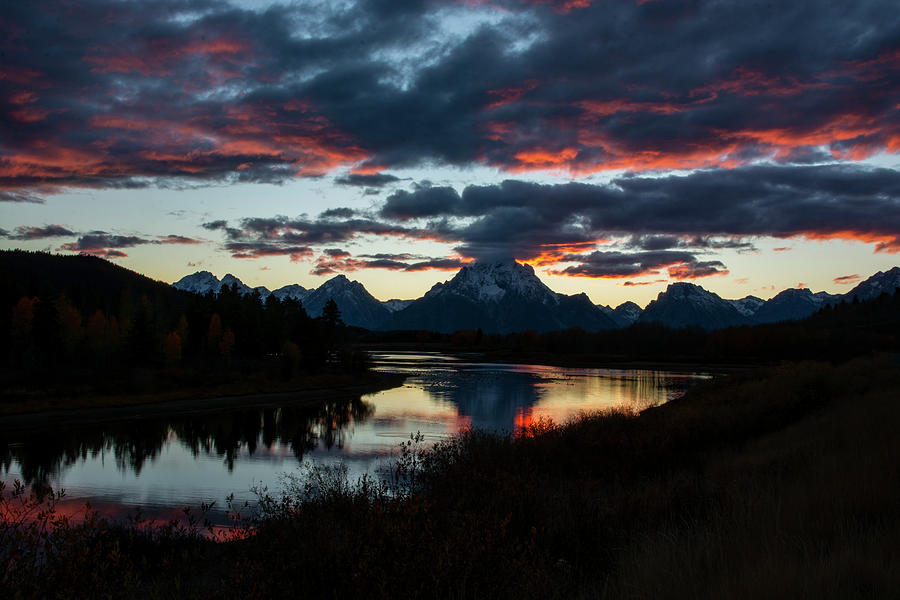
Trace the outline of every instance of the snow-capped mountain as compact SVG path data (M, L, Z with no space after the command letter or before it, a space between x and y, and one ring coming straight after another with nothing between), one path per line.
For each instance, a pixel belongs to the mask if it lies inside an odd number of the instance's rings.
M630 326L638 320L643 311L641 307L635 303L630 301L626 301L615 308L605 305L598 305L598 308L602 311L614 321L618 327L623 328Z
M748 319L743 315L728 301L694 284L683 282L669 284L666 291L659 294L656 300L649 303L641 315L640 322L657 322L672 328L699 327L706 329L716 329L748 323Z
M404 309L416 300L412 299L389 299L391 300L382 301L382 305L391 313L397 312Z
M275 297L282 301L288 298L299 301L302 303L306 297L310 294L312 290L309 290L298 284L289 284L275 290L272 293Z
M253 289L243 283L240 279L229 273L222 278L220 288L216 291L220 291L222 287L226 287L230 288L236 285L238 293L242 295L253 294Z
M879 296L883 293L893 294L896 289L900 288L900 267L895 267L885 272L880 271L859 284L849 292L845 296L848 301L857 298L861 301L873 299Z
M842 297L821 292L814 294L808 289L799 289L793 288L784 290L764 303L752 316L753 321L757 323L769 323L803 319L813 314L826 305L839 302Z
M384 324L383 329L421 329L442 332L451 332L462 329L481 329L487 333L507 333L529 330L546 331L567 329L576 326L591 331L614 328L615 322L592 304L585 294L567 296L555 293L538 279L530 265L523 265L511 260L473 263L464 267L448 282L435 284L424 296L392 315Z
M444 332L479 328L488 333L504 333L528 330L548 331L579 327L589 331L626 327L637 321L662 323L671 327L697 326L712 329L746 324L778 322L805 318L827 305L858 298L863 301L900 289L900 267L876 273L842 296L823 292L813 293L806 289L787 289L766 301L754 296L733 300L725 300L697 285L681 282L672 284L643 310L633 302L624 302L614 309L608 306L594 306L585 294L567 296L553 292L536 276L532 267L508 260L479 262L465 266L451 280L434 285L421 299L378 301L359 283L338 275L314 290L296 284L287 285L271 292L262 286L251 289L231 273L220 279L208 271L200 271L186 276L171 285L178 289L198 294L217 293L224 286L236 285L241 294L259 293L263 301L270 294L281 300L291 298L300 301L311 316L319 316L329 298L335 298L345 323L370 329L422 329Z
M312 317L320 316L326 303L333 298L341 313L342 320L348 325L372 329L379 329L381 325L390 314L386 308L366 290L364 286L358 282L349 280L345 275L337 275L306 295L302 303L308 314Z
M212 292L217 295L223 287L230 287L236 284L238 292L242 295L252 294L258 291L263 300L271 293L266 287L262 286L251 288L245 284L238 278L231 274L227 274L220 280L214 275L207 271L200 271L186 276L171 285L177 289L203 295Z
M184 277L171 285L177 289L197 294L204 295L211 291L217 294L221 284L220 280L214 275L208 271L200 271Z
M729 303L741 314L746 317L751 318L760 308L765 302L764 300L753 295L749 295L743 298L734 300L725 300Z
M449 294L460 296L478 302L500 303L506 296L516 296L549 305L557 305L559 301L558 295L539 280L530 265L518 263L512 259L503 261L481 262L463 267L447 284L438 284L425 294L425 297Z

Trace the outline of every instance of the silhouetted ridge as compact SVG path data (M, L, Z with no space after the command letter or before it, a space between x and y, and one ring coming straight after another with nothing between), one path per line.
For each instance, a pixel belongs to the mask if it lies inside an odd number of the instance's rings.
M562 330L577 326L590 331L615 328L615 322L592 304L585 294L567 296L555 293L536 276L532 267L509 260L480 262L463 267L451 280L435 285L420 299L413 302L406 308L393 314L384 325L385 329L420 329L447 333L464 329L472 330L481 329L486 333L505 333L529 330L543 331Z

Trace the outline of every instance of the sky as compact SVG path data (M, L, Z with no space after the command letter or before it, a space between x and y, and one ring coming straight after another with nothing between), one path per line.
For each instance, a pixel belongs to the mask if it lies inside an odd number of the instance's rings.
M514 259L530 264L552 290L587 294L598 304L647 303L674 281L692 281L726 298L769 297L790 286L842 293L872 274L900 264L900 14L895 1L609 0L307 0L295 2L187 0L34 0L7 4L0 20L0 247L93 254L169 283L197 270L234 274L249 285L314 287L340 272L362 283L378 298L416 298L472 260Z

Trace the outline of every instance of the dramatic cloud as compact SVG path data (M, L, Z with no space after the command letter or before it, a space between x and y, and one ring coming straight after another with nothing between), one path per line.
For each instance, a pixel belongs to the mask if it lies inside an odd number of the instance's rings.
M380 215L404 222L427 217L442 238L458 240L461 255L479 258L497 254L557 263L564 254L588 250L611 235L631 236L626 246L643 250L693 249L718 250L722 249L755 250L750 237L829 239L854 239L874 244L876 251L900 252L900 171L837 165L791 167L757 166L700 171L684 176L650 177L620 177L605 185L574 183L550 185L508 180L499 185L469 186L460 194L451 188L426 188L393 194L386 201Z
M336 208L328 209L322 212L319 216L324 219L335 218L339 219L343 218L345 219L350 218L356 215L356 211L352 209L344 207L340 207Z
M103 231L93 231L79 236L76 241L62 244L60 249L65 251L111 258L122 258L128 255L120 249L150 244L155 245L175 244L180 245L190 245L202 243L204 241L179 235L172 234L153 238L149 238L130 235L126 236L113 234ZM71 232L64 234L58 233L55 235L77 235Z
M351 167L351 173L336 182L374 189L397 181L382 169L429 165L490 165L506 171L547 170L576 175L603 170L729 168L764 161L794 165L857 160L883 152L900 153L900 18L894 2L879 0L855 3L802 0L764 10L755 2L699 0L511 0L458 2L304 1L252 10L217 2L81 0L68 1L7 2L0 28L3 63L0 94L0 202L35 202L47 193L70 186L132 188L218 182L277 182ZM399 197L384 214L399 218L421 216L430 206L412 214Z
M358 174L352 173L345 176L335 179L336 184L378 188L401 180L397 177L389 174L382 173L370 174Z
M577 266L572 266L553 272L554 274L598 278L624 278L648 275L659 275L662 268L667 268L668 276L675 279L690 279L728 273L721 261L700 261L693 254L673 251L657 251L633 253L626 253L614 251L598 251L585 255L571 255L562 258L562 262L578 262Z
M157 243L164 244L193 245L203 243L203 240L200 240L179 235L170 234L166 236L162 237L157 240Z
M512 257L541 266L555 265L555 273L576 276L621 278L660 273L664 268L671 278L686 279L728 273L724 264L707 256L725 249L755 253L754 238L852 239L873 245L875 252L900 252L900 171L830 164L826 166L757 166L701 171L682 176L652 177L621 176L607 184L570 183L551 185L509 180L498 185L468 186L460 193L449 187L418 186L412 191L398 191L387 198L375 218L353 218L354 212L336 212L315 220L281 217L244 219L234 228L223 222L206 223L206 228L225 232L225 247L237 256L288 254L308 256L309 249L373 236L438 241L453 245L460 256L469 259ZM390 263L364 265L360 267L390 268ZM248 252L257 247L266 252Z
M0 202L34 203L42 203L45 201L41 197L26 191L4 191L0 188Z
M20 226L15 228L15 233L11 235L5 234L9 239L18 240L34 240L58 237L73 237L78 234L60 225L53 224L41 227L29 226Z
M355 258L347 251L336 249L326 249L316 260L313 268L310 273L316 275L323 275L336 273L356 271L362 269L380 269L409 272L431 270L444 270L448 271L457 270L465 264L462 260L451 258L432 258L403 254L361 255Z

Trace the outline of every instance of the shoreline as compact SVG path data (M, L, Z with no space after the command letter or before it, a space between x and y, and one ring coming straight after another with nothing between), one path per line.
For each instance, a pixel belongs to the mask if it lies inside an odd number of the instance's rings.
M50 431L62 428L129 422L169 416L197 415L220 411L247 408L263 408L287 405L310 405L338 398L367 394L401 386L408 376L401 374L372 372L376 379L369 382L333 387L266 392L237 395L222 395L210 397L177 399L116 406L103 406L57 409L34 412L5 415L0 420L0 434L17 434L36 431Z
M434 345L421 347L405 344L390 345L390 344L361 345L364 350L371 352L384 352L435 353L452 356L475 363L520 364L567 368L665 371L679 373L706 373L723 374L745 372L760 368L771 367L772 363L705 363L694 360L677 361L645 360L630 360L626 358L613 358L608 356L586 355L557 355L549 353L513 353L495 350L463 349L456 347Z

